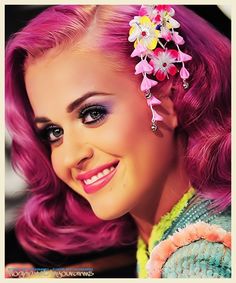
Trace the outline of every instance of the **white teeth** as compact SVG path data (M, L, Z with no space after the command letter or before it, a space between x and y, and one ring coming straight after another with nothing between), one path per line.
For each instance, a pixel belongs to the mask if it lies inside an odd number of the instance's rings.
M92 182L94 182L99 179L98 178L97 176L93 176L91 179Z
M92 184L93 183L99 179L107 175L116 168L113 165L112 167L108 169L108 168L103 170L103 171L98 173L98 174L93 176L90 178L85 180L85 179L83 180L86 185Z
M108 169L104 169L102 173L105 175L106 175L111 171Z
M98 178L100 178L104 176L103 173L99 172L101 173L98 173L97 177L98 175Z

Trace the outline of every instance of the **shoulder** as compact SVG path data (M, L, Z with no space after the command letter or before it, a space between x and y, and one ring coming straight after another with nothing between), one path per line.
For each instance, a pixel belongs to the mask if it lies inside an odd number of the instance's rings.
M218 242L210 242L207 240L201 239L190 244L186 246L181 247L174 252L168 259L163 266L162 271L161 277L164 278L227 278L231 278L231 250L222 243Z
M186 277L191 278L211 278L209 277L224 278L231 277L231 235L230 231L231 221L229 210L218 215L212 221L208 223L201 221L187 225L184 229L180 229L164 240L159 243L152 251L147 266L149 277L176 278L182 278Z

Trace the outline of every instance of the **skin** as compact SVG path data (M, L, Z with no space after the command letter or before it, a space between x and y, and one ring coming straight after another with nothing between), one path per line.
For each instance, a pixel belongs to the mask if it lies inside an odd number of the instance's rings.
M84 197L90 204L95 214L103 220L110 220L121 216L129 212L137 223L139 231L144 240L148 241L153 224L158 222L161 216L170 210L173 206L189 188L189 181L183 165L184 147L182 141L174 136L174 131L177 126L177 119L172 102L169 97L170 89L163 90L159 97L163 103L156 109L164 118L163 122L159 123L159 131L155 134L150 130L151 118L151 112L140 89L140 85L124 72L117 72L104 55L97 52L77 52L73 49L59 50L53 49L40 58L29 61L26 66L25 77L25 82L28 95L35 117L47 117L51 122L34 124L37 129L41 129L49 124L55 125L64 132L56 142L51 144L51 162L57 176L62 180L73 190ZM92 194L87 194L76 177L78 173L86 172L97 167L114 161L119 160L117 171L109 183L100 190ZM104 119L95 124L85 124L92 119L89 115L84 122L78 114L86 103L103 105L108 108L108 113ZM69 114L66 109L68 105L85 94L95 91L100 94L89 98L76 109ZM108 95L100 95L104 92Z

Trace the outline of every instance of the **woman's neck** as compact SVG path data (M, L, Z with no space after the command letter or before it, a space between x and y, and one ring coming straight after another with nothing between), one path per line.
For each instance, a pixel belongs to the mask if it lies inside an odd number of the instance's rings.
M174 167L170 171L164 183L156 187L153 193L148 195L142 202L139 206L135 207L130 213L134 219L136 223L138 228L139 234L144 241L148 243L153 226L159 222L162 216L169 212L172 208L190 188L190 184L188 176L185 169L184 162L183 158L184 154L178 154L177 161Z

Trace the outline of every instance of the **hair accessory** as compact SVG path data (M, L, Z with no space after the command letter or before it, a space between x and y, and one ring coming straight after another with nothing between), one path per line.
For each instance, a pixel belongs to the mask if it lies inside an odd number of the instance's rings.
M140 62L135 67L135 74L143 74L143 79L141 83L141 89L146 95L148 105L151 109L152 113L152 130L156 132L157 128L156 121L164 120L153 108L153 106L162 103L151 95L150 89L170 76L175 76L178 72L183 81L183 88L186 89L190 86L187 80L189 77L189 73L185 66L185 62L191 60L191 56L181 51L179 45L184 45L184 40L175 29L179 28L180 26L179 22L174 19L175 10L169 5L142 5L139 11L139 15L134 17L129 23L130 27L128 40L134 43L134 49L130 57L140 57ZM175 66L181 64L180 70ZM147 77L152 75L155 79ZM166 46L171 44L171 49Z

